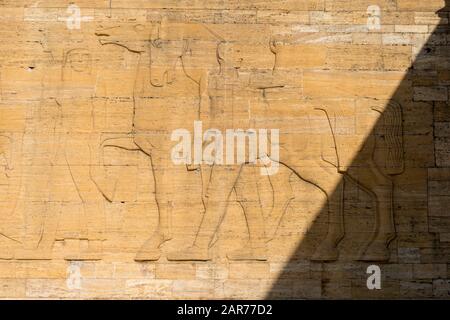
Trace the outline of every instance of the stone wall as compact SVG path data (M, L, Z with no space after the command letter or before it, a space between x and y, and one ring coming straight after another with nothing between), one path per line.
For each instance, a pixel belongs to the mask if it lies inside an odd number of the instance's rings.
M238 0L78 0L0 1L0 298L212 299L229 298L255 299L412 298L449 298L450 226L450 65L449 4L447 0ZM267 163L222 164L215 149L216 163L174 163L172 133L179 128L191 134L194 143L196 121L202 121L202 130L255 129L260 142L264 128L279 130L279 145L272 134L268 142L279 149L279 160ZM369 290L367 268L373 264L381 268L381 289ZM273 175L262 174L271 168L276 169ZM200 144L200 149L220 137Z

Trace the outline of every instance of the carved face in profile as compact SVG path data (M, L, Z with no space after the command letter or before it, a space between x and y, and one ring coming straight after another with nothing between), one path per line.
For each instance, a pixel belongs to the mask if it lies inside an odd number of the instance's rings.
M86 49L72 49L67 53L66 58L65 65L70 67L73 70L77 72L88 72L91 70L91 66L92 58L91 53Z
M246 62L244 58L243 49L233 44L223 43L219 45L218 54L223 67L228 68L240 69L244 66Z

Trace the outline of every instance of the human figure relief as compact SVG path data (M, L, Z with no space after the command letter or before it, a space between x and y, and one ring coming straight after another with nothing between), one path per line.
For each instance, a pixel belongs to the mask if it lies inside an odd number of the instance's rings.
M53 132L54 146L51 170L46 174L49 191L48 201L43 204L42 213L45 218L40 224L40 234L37 248L24 248L17 251L15 255L17 259L46 259L51 258L52 247L57 235L58 224L63 207L56 194L54 182L55 174L53 170L57 170L56 162L63 161L62 165L67 171L71 186L76 194L71 196L71 203L79 207L78 230L71 230L62 236L62 240L72 239L78 241L87 240L87 246L80 246L79 251L67 254L64 259L71 260L98 260L102 258L102 244L104 240L104 230L105 223L103 199L90 178L90 166L93 162L94 126L93 112L95 96L95 86L96 76L93 71L92 64L92 55L88 49L82 48L74 48L65 52L61 73L60 83L56 97L49 100L52 104L52 113L47 114L53 122L48 121L44 125ZM40 223L28 221L37 213L26 210L27 225L35 225Z
M156 24L156 28L147 29L143 25L134 26L139 42L117 36L117 29L98 32L102 42L124 46L150 62L148 78L153 89L171 85L177 77L176 73L189 78L198 89L200 99L196 116L189 119L202 119L207 128L214 128L222 131L239 127L244 123L232 123L239 118L233 116L246 111L246 106L239 106L244 100L236 94L243 85L239 72L239 58L229 66L220 51L225 41L205 27L191 28L189 32L183 26L168 24L164 20ZM343 184L341 180L343 172L350 179L356 176L353 169L341 169L342 146L333 126L335 116L328 106L307 106L299 108L293 103L293 121L280 123L281 131L280 145L282 150L280 163L291 169L302 179L314 185L328 196L329 232L313 256L313 260L336 260L338 256L338 245L344 235L343 208ZM216 164L201 165L206 211L193 247L169 254L169 260L210 260L209 247L221 220L226 211L230 193L236 191L238 199L248 199L244 194L246 190L239 181L246 170L243 165ZM119 139L110 144L130 150L141 150L152 158L160 220L158 228L138 254L137 260L155 260L160 257L159 246L168 239L168 211L170 200L169 191L165 188L164 177L170 170L158 170L163 163L167 164L168 130L161 135L151 135L152 143L144 132L153 131L155 127L143 130L131 138ZM387 200L389 191L378 192L378 186L367 186L366 190L376 189L378 222L373 241L361 258L365 260L385 260L389 253L387 247L393 236L392 222L392 207ZM264 259L265 247L262 240L265 236L251 231L251 243L240 251L236 259ZM200 43L203 57L208 63L209 69L195 67L198 42L194 41L190 33L207 35L208 41ZM386 175L380 175L373 158L366 161L370 166L363 171L366 176L377 177L382 189L386 190ZM401 118L394 116L387 129L397 142L401 134ZM261 213L252 215L249 210L256 212L257 205L244 210L248 221L259 221L257 225L264 224ZM138 102L134 122L135 128L152 123L139 111ZM156 117L166 123L177 123L171 129L186 127L176 121L176 109L172 119ZM401 143L394 142L388 157L401 154ZM388 108L383 117L398 113L398 108ZM277 109L269 104L268 119L277 113ZM270 49L276 56L278 48L276 43L271 43ZM152 39L149 48L144 45L146 35ZM254 185L248 176L241 180ZM363 181L352 179L363 187ZM372 109L375 118L381 115ZM249 225L249 230L256 230L253 225ZM215 62L219 63L218 73L216 67Z
M156 196L159 212L159 224L153 235L144 245L137 255L135 260L157 260L160 255L160 244L170 239L169 220L172 187L170 182L176 169L169 158L171 142L169 138L173 130L185 127L196 120L200 120L206 128L227 128L227 123L221 122L210 104L211 85L215 82L215 88L222 77L219 72L221 60L217 57L220 43L224 40L203 25L186 26L182 24L170 24L164 19L149 26L135 25L131 28L101 28L97 31L101 44L122 46L139 55L140 66L136 80L135 95L136 99L133 136L104 141L103 147L118 147L130 150L141 150L152 159L153 172L155 180ZM192 164L187 166L187 170L200 170L203 182L203 202L210 201L210 196L207 195L212 170L228 170L218 166ZM158 107L158 99L149 100L145 98L150 96L163 97L171 93L176 95L177 90L187 95L195 93L195 104L191 105L186 101L180 102L166 97L163 102L165 106ZM277 198L272 211L277 211L278 208L286 208L287 199L281 200ZM245 211L256 210L256 206L246 209L247 205L239 200ZM244 173L253 174L252 169L243 169ZM241 188L233 188L232 185L230 190L245 190ZM174 101L174 107L170 107L170 100ZM196 65L201 59L202 67ZM240 193L238 199L244 198ZM218 105L217 110L224 105ZM215 119L213 124L210 119Z
M249 234L249 241L241 248L229 253L227 257L232 260L267 260L266 242L268 238L266 234L263 211L258 192L257 180L261 170L272 170L279 164L267 156L274 152L266 149L267 152L259 153L257 159L261 164L237 161L235 164L214 162L208 168L207 164L202 164L202 172L208 172L209 178L205 195L206 210L193 245L180 251L173 252L168 255L169 260L210 260L210 245L227 210L231 193L235 191L237 200L243 208ZM239 72L244 62L239 55L240 49L231 44L224 42L219 45L217 57L220 64L220 73L210 77L208 85L208 92L211 102L209 116L208 127L221 132L232 130L252 128L253 124L250 105L260 103L257 98L260 93L258 86L251 87L251 77L249 73ZM279 192L285 196L280 200L274 201L275 208L280 209L281 202L288 202L292 197L287 186L284 191L280 190L274 190L275 194ZM278 169L273 171L273 176L269 176L270 181L283 181L286 187L289 183L285 175L276 176Z
M393 200L393 177L404 171L403 146L402 107L395 101L360 99L353 105L348 105L344 114L341 106L334 101L318 103L311 106L300 106L304 115L296 115L297 111L290 115L298 119L305 118L305 123L296 124L292 121L285 121L280 125L288 131L287 122L299 133L280 135L282 150L286 150L281 156L281 161L291 168L302 179L314 185L324 192L327 197L328 222L328 233L313 255L311 260L326 261L338 260L339 254L338 246L345 234L343 204L344 180L354 182L371 196L375 205L375 230L367 245L360 252L359 259L366 261L386 261L390 258L389 245L395 236ZM283 46L273 42L270 48L277 55ZM375 125L373 129L366 127L371 124ZM294 102L291 110L297 109ZM357 158L353 156L358 149Z
M139 24L114 28L106 28L102 27L96 32L102 45L119 45L138 55L139 65L136 77L134 96L135 101L133 123L133 130L128 137L109 139L104 141L101 148L113 147L142 152L150 157L155 182L156 200L159 214L158 225L152 235L144 244L136 256L136 261L147 261L158 260L160 256L160 246L172 238L170 227L170 214L174 193L174 178L179 167L174 164L171 158L171 135L174 130L185 127L199 119L202 106L208 103L205 99L203 93L209 72L215 69L216 62L214 49L210 60L207 68L200 69L195 66L195 62L202 54L205 45L214 47L218 41L215 35L202 28L197 29L203 41L191 41L192 35L184 35L184 26L176 26L168 33L164 21L146 25ZM186 168L186 170L195 170L195 168Z
M394 186L393 177L404 172L404 158L403 141L402 108L398 102L382 100L362 100L357 103L355 112L356 134L352 137L336 134L335 139L337 146L337 152L339 156L338 169L347 179L357 184L371 196L375 205L375 229L373 235L368 244L361 252L360 259L367 261L384 261L390 258L389 243L396 237L393 202ZM352 145L362 146L357 156L352 160L345 156L347 146ZM368 131L364 126L368 124L368 120L375 124L369 135L360 133ZM334 227L330 225L330 233Z
M303 180L317 187L327 196L327 203L329 223L329 229L326 237L312 256L312 260L329 261L338 259L339 254L338 245L344 236L343 203L344 185L342 181L342 174L358 184L372 196L376 204L376 229L368 246L362 251L360 260L383 261L389 258L388 245L395 235L392 199L393 192L392 175L400 174L403 169L402 128L401 107L393 102L379 103L375 106L367 107L363 118L355 112L354 117L357 126L367 122L367 117L375 121L381 116L381 126L375 135L368 137L357 132L351 137L354 146L361 145L367 140L373 143L364 143L364 150L360 153L368 156L358 158L362 165L346 167L342 160L346 153L343 149L342 136L336 134L336 122L339 126L339 111L324 105L297 107L298 102L291 101L290 120L280 122L280 162L292 170ZM225 168L223 172L214 165L212 171L207 194L208 199L206 212L195 241L192 247L169 255L169 260L210 260L209 247L226 208L230 191L236 186L242 167ZM270 103L265 116L267 119L276 118L279 111L275 103ZM243 258L252 259L251 252L257 257L261 251L257 247L241 250ZM261 222L248 218L249 230L253 229ZM223 116L223 121L229 120L231 114L229 109ZM375 144L377 137L383 139L382 143ZM221 100L216 97L212 97L213 103ZM224 97L234 97L230 92ZM276 47L272 44L271 49L276 51ZM383 162L380 166L376 160ZM281 101L285 106L287 101ZM254 236L256 231L250 231ZM224 106L221 110L228 110ZM237 104L230 103L233 107Z

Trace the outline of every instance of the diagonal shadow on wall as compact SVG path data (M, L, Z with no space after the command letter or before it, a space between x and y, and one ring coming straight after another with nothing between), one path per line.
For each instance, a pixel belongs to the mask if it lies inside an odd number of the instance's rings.
M342 178L333 194L328 194L329 203L341 198L340 189L344 188L342 217L329 211L330 205L324 205L295 251L278 276L266 298L272 299L327 298L394 298L443 297L448 296L448 290L441 290L448 278L446 270L442 280L420 275L416 266L423 264L430 266L444 265L450 262L450 247L448 242L441 242L442 233L449 232L448 206L439 202L437 196L446 192L438 186L448 183L450 163L448 153L449 141L445 137L445 128L450 123L449 94L449 74L450 58L448 21L450 8L450 1L446 0L446 6L437 12L441 22L427 40L390 100L385 102L383 108L372 108L372 111L381 113L371 133L348 166L341 166ZM367 267L374 264L381 267L382 290L368 290L367 285ZM323 242L330 224L334 234L331 238L338 242L339 258L334 257L333 241L324 246ZM341 218L344 222L345 230L340 229ZM319 254L316 249L322 244Z

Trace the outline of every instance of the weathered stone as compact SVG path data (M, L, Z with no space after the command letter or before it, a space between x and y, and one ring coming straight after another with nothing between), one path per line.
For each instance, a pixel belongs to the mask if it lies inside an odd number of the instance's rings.
M449 0L196 0L79 0L72 3L65 0L3 0L0 7L0 299L43 299L351 299L448 298L450 250L450 93ZM374 266L380 267L381 290L371 290L366 283ZM238 135L244 129L247 137L226 138L227 131Z

